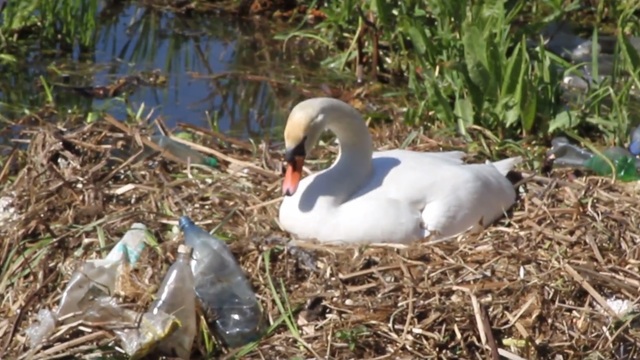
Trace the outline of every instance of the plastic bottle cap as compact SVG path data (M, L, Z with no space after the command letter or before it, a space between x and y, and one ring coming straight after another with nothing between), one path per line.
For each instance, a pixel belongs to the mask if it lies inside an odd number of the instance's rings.
M178 253L183 254L189 254L192 252L192 248L189 246L184 244L180 244L178 248Z
M183 231L185 227L186 227L193 224L193 221L187 216L181 216L178 222L179 228Z

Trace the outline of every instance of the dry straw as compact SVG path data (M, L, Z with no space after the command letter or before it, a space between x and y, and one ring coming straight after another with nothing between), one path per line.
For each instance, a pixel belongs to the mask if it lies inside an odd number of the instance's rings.
M50 114L37 114L27 119L36 127L27 127L21 137L27 149L15 151L0 173L5 182L0 197L11 197L17 215L0 227L2 276L0 280L0 358L19 358L27 353L25 331L39 309L55 307L69 275L81 259L101 257L134 221L146 223L158 244L147 249L122 301L132 307L146 307L177 249L176 219L186 213L204 227L232 240L231 247L253 282L271 322L279 324L243 358L256 358L407 359L412 358L455 359L536 359L637 358L638 333L633 315L620 316L609 299L625 299L634 305L640 294L638 185L620 183L600 178L561 180L563 174L530 177L519 189L524 193L508 219L500 221L480 234L463 236L454 241L407 246L332 247L295 241L285 246L276 221L280 178L277 148L266 144L256 147L207 131L194 131L206 145L193 147L220 158L221 166L214 170L177 162L161 155L144 162L129 161L138 151L140 142L149 143L142 128L123 125L111 118L62 131L46 120ZM68 355L115 352L113 345L104 324L81 324L58 334L30 355L42 360ZM374 132L377 145L398 146L407 130L395 125L379 127ZM412 148L422 150L439 150L439 143L418 135ZM110 149L121 148L128 155L116 162ZM328 147L323 156L335 156L335 148ZM234 356L219 349L215 356ZM203 341L197 340L198 349L204 349Z

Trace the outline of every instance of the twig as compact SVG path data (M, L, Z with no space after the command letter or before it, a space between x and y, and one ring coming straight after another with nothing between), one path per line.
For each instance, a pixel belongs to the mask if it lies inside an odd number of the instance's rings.
M171 134L170 138L175 141L189 146L199 151L207 153L215 156L230 163L233 163L241 166L255 171L267 177L272 178L277 178L281 176L273 171L269 171L259 167L251 163L235 159L213 149L199 145L172 135Z
M476 323L481 340L483 346L487 346L487 342L486 331L480 310L480 306L477 297L469 291L467 289L467 293L468 293L471 299L472 307L474 312ZM459 289L464 289L463 287Z
M488 345L491 350L492 360L499 360L499 354L495 339L491 330L491 327L487 311L484 307L480 306L479 308L481 315L483 325L486 335Z
M528 360L524 358L523 358L504 349L500 348L498 350L499 355L504 357L510 360Z
M67 350L87 342L97 340L103 337L110 336L108 331L101 330L97 332L91 333L86 335L66 342L52 347L44 351L43 351L33 358L33 360L43 359L50 355Z
M285 197L281 196L279 197L274 199L268 200L258 204L247 207L246 210L253 210L266 206L280 202Z
M6 339L0 359L4 358L6 354L21 321L27 310L31 304L36 298L36 295L46 286L53 280L58 273L56 272L52 272L35 291L33 291L25 301L23 305L17 315L13 323L11 331L9 335Z
M338 274L338 278L342 280L346 280L370 274L381 271L393 270L402 268L401 267L401 265L392 265L388 266L384 266L372 268L354 272L353 273L342 275L344 274Z
M588 292L610 316L617 319L620 319L620 316L613 310L602 296L576 271L568 264L565 264L564 267L565 271Z
M402 338L405 339L410 326L410 324L415 315L414 312L414 305L413 307L414 299L414 287L409 285L409 298L407 301L407 316L404 327L403 331ZM409 279L413 280L405 262L401 262L400 264L403 271L404 276Z

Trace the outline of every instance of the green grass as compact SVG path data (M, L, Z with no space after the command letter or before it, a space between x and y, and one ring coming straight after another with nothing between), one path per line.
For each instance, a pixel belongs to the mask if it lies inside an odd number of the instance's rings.
M0 22L0 49L4 48L13 41L19 38L32 37L40 39L43 44L64 42L68 45L72 45L77 42L82 46L90 46L94 41L96 19L95 15L98 7L98 0L79 1L69 0L48 1L44 0L23 0L19 1L9 1L2 15Z
M324 65L353 72L358 61L366 67L369 80L373 80L374 70L396 80L395 84L407 89L406 98L412 98L404 120L411 124L443 123L465 136L470 126L485 128L503 137L516 137L532 135L545 137L564 130L593 131L604 134L608 141L626 141L634 116L639 115L637 101L630 94L633 87L637 87L640 58L637 52L621 34L625 32L637 35L638 19L636 15L640 6L637 2L600 2L593 8L587 7L591 2L552 0L471 1L425 0L374 0L369 2L333 1L322 9L328 18L312 28L302 28L280 34L280 39L289 40L295 37L305 37L319 46L328 46L334 54L325 60ZM527 43L539 39L540 29L551 20L568 19L588 19L578 26L620 30L615 74L626 73L630 76L615 76L591 88L576 109L567 110L561 98L560 83L565 73L552 70L557 66L566 67L565 74L573 71L564 60L540 47L532 47ZM597 78L597 59L594 55L593 66ZM597 41L598 32L594 31L591 36ZM361 11L352 11L355 6L362 6ZM377 64L372 61L376 56L380 59ZM359 60L358 49L364 56Z
M263 255L263 258L265 266L265 274L270 291L277 308L282 317L284 322L291 337L295 339L299 345L320 358L320 357L307 342L303 339L299 329L294 315L297 311L290 302L282 278L279 282L279 289L276 288L270 271L271 261L271 250L267 250ZM275 330L275 323L267 333L269 333Z

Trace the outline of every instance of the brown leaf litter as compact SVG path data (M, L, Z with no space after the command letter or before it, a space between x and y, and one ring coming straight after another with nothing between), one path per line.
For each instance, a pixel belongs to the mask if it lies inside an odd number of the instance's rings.
M220 168L212 169L180 163L160 155L139 163L129 161L148 139L146 127L120 124L110 116L95 123L67 128L53 126L56 114L50 111L31 118L20 137L27 148L15 151L0 172L5 180L0 197L13 200L3 206L15 209L0 227L1 291L5 295L0 306L0 358L26 358L25 330L40 308L54 308L72 271L82 259L102 257L135 221L146 224L160 244L147 248L123 301L134 307L146 306L173 258L180 238L175 227L179 216L186 213L207 230L218 226L217 235L233 240L230 246L249 275L271 322L281 323L244 358L413 359L627 359L638 358L638 332L634 315L619 315L609 299L627 300L635 306L640 294L638 184L593 177L569 181L560 173L529 177L519 189L522 197L508 219L503 219L480 234L462 236L454 241L405 246L332 247L295 241L284 246L278 237L287 237L276 225L280 191L280 144L263 144L257 149L205 130L190 129L202 145L196 149L220 156ZM33 355L37 359L116 353L113 340L102 324L81 324L59 332ZM401 125L379 125L373 132L377 145L398 146L407 134ZM419 135L409 148L440 151L444 143ZM292 308L292 323L299 337L283 321L276 297ZM193 358L202 358L203 342L198 338ZM215 357L232 357L235 351L217 350ZM323 156L335 156L335 147L327 146ZM129 155L116 159L117 148Z

